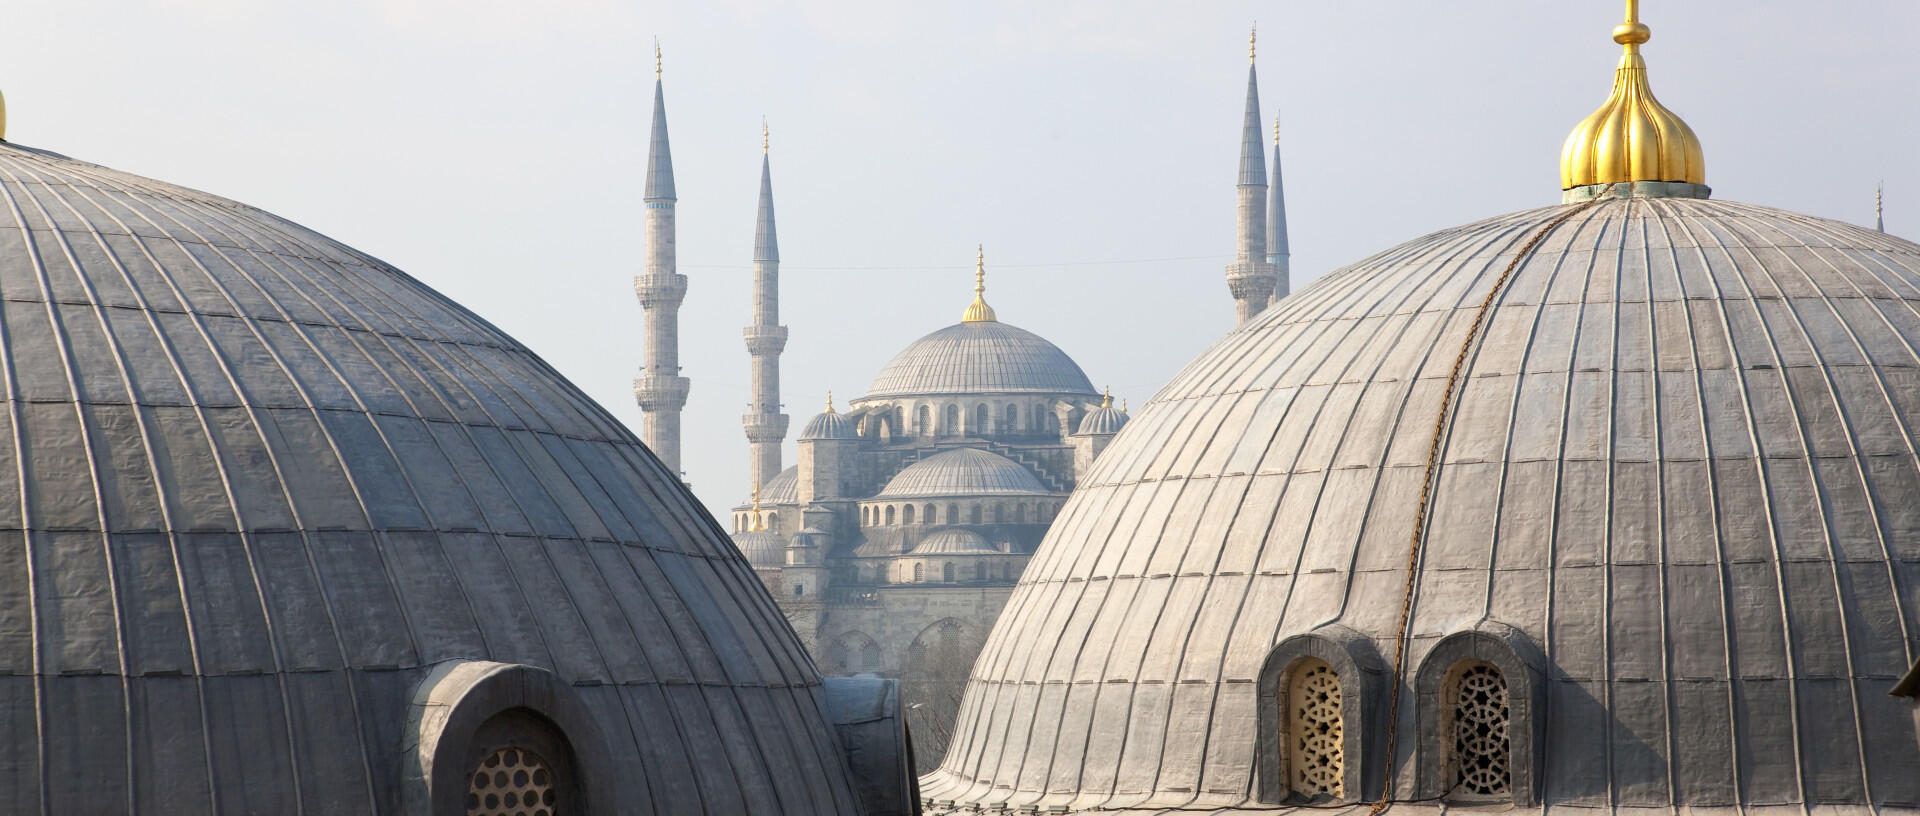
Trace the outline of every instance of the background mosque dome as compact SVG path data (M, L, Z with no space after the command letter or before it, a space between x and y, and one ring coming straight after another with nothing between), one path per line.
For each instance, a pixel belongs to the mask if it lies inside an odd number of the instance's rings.
M1448 796L1460 700L1454 666L1495 665L1507 696L1475 715L1510 739L1510 797L1520 805L1732 812L1775 802L1860 814L1920 804L1912 721L1888 690L1920 650L1920 478L1913 447L1920 401L1920 245L1848 224L1740 203L1638 196L1601 200L1556 224L1569 206L1520 212L1437 232L1327 275L1205 351L1151 400L1081 482L1027 568L977 662L942 769L922 781L928 799L1085 807L1229 807L1287 794L1279 710L1288 655L1327 661L1346 695L1342 802L1375 800L1390 767L1398 801ZM1385 721L1409 551L1430 445L1439 431L1438 468L1415 578L1391 763ZM1499 292L1462 366L1443 430L1435 424L1451 369L1482 301L1533 234L1545 235Z
M862 400L911 396L1000 394L1099 395L1079 366L1054 344L1029 331L995 320L969 320L943 328L919 339L894 356L875 377Z
M1087 436L1092 435L1101 435L1110 436L1118 433L1128 420L1127 415L1111 405L1111 399L1103 399L1102 405L1086 414L1075 431L1075 435Z
M1047 494L1051 492L1025 467L999 454L974 448L957 448L933 455L903 469L890 480L876 498L965 496L972 497L1018 494Z
M911 550L911 555L1001 554L1000 550L979 533L961 528L951 528L935 531L927 536Z
M12 415L0 475L11 501L0 505L0 715L0 812L394 812L430 788L433 813L459 807L487 739L536 734L559 780L571 769L597 812L853 811L857 806L813 664L752 573L678 479L606 412L508 335L390 266L293 223L229 200L11 144L0 144L0 186L15 209L0 233L0 320Z
M785 547L787 542L778 533L768 530L760 529L734 534L732 538L735 544L749 564L757 568L778 568L786 565Z

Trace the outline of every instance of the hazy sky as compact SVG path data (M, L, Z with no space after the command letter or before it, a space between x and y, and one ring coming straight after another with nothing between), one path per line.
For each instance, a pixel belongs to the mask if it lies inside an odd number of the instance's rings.
M0 89L7 95L10 140L239 199L301 222L407 270L517 336L637 431L631 381L642 358L642 314L630 286L643 261L642 200L655 34L662 40L678 193L680 270L691 279L681 324L682 366L693 382L685 423L685 473L708 506L723 509L747 494L745 326L762 114L770 119L782 258L785 398L796 434L832 388L843 399L860 394L892 352L956 320L969 300L974 243L986 244L990 300L1002 319L1054 340L1100 384L1137 404L1232 324L1223 268L1231 253L1248 24L1260 20L1262 109L1281 113L1295 285L1425 232L1558 200L1557 152L1568 130L1605 99L1618 49L1609 39L1618 1L1146 3L1136 2L832 3L473 0L14 0L0 17ZM1655 34L1645 50L1655 91L1701 135L1715 196L1870 224L1874 182L1887 182L1890 232L1920 235L1920 2L1646 1L1642 15Z

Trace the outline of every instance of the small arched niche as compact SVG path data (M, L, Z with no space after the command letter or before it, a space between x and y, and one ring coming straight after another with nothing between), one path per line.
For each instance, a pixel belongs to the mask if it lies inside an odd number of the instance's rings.
M1414 683L1419 740L1419 797L1443 798L1464 803L1498 803L1524 807L1535 805L1542 723L1536 713L1544 693L1544 660L1528 638L1516 628L1494 622L1484 622L1474 630L1453 633L1438 641L1423 659Z

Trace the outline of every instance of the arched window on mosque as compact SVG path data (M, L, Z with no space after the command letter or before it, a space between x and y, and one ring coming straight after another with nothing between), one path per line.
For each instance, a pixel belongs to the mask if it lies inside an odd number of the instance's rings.
M970 430L972 435L979 436L987 435L989 428L989 409L986 404L977 405L973 412L974 421Z
M969 515L971 524L977 525L982 523L982 507L976 504L971 507Z
M860 668L865 671L874 671L880 667L880 649L876 643L869 641L861 649L861 663Z
M894 506L890 505L885 508L885 524L892 527L896 522L896 512Z
M1284 702L1286 780L1294 796L1306 798L1324 797L1343 798L1345 768L1342 690L1337 673L1329 664L1316 658L1302 658L1289 669Z
M924 570L925 572L925 563L915 563L913 566L913 582L923 582L925 579Z
M956 574L955 565L951 562L945 562L943 565L943 582L948 583L953 583L956 579Z
M955 503L950 503L947 507L946 516L948 524L954 524L959 523L960 517L959 506Z
M1003 504L995 504L994 509L994 522L1004 524L1007 519L1006 506Z
M936 523L937 515L937 506L931 503L924 505L923 514L923 522L930 525Z
M943 435L951 436L960 435L960 409L958 405L948 404L944 410Z
M551 724L521 708L491 717L477 729L469 767L465 813L471 816L543 811L550 813L574 812L582 806L573 773L573 755L567 740Z
M914 431L917 436L928 436L932 434L932 427L931 410L929 406L923 405L917 408Z
M910 525L914 524L915 518L915 505L907 504L902 509L902 523L906 525Z
M1010 403L1005 406L1002 433L1011 434L1017 432L1019 425L1019 410L1017 405Z
M1022 524L1026 523L1026 505L1023 503L1015 505L1014 520L1015 524Z
M986 581L988 577L988 565L983 561L974 563L973 576L973 581Z
M1032 422L1030 426L1033 431L1038 432L1047 427L1046 420L1048 413L1044 405L1034 405L1032 413Z
M1443 736L1447 753L1447 790L1450 798L1470 800L1500 799L1511 795L1510 730L1511 713L1506 679L1495 665L1479 661L1467 661L1454 668L1444 689L1442 698L1446 706Z

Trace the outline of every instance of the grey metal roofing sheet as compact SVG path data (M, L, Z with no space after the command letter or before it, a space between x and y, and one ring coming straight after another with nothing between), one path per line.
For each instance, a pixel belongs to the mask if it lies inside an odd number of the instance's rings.
M1020 393L1098 396L1080 367L1059 348L1032 332L998 321L961 322L922 337L894 356L874 378L864 399L883 397Z
M290 222L232 201L11 144L0 144L0 350L9 419L0 430L0 528L0 813L394 812L399 809L405 724L413 687L436 661L465 658L527 663L556 672L595 714L621 771L606 800L613 812L735 811L744 800L791 812L850 812L855 805L812 664L762 586L690 493L619 423L527 349L458 305L387 265Z
M910 554L915 555L979 554L996 554L1001 551L978 532L957 528L938 530L926 536L913 549Z
M1540 809L1758 812L1771 803L1829 814L1920 810L1920 772L1911 719L1885 691L1920 652L1920 476L1914 443L1920 408L1920 245L1851 225L1757 206L1692 199L1605 201L1555 229L1513 274L1468 362L1443 446L1412 616L1407 681L1441 636L1501 622L1524 634L1546 659ZM1552 207L1493 218L1420 238L1325 276L1203 352L1137 414L1086 474L1025 571L975 665L946 759L922 784L929 799L1121 809L1210 809L1252 804L1257 671L1278 640L1337 622L1391 657L1415 502L1445 378L1481 299L1525 239L1564 209ZM1395 790L1412 791L1416 753L1440 750L1418 726L1419 704L1403 685Z
M903 469L893 477L875 498L880 499L903 497L960 497L1023 494L1049 494L1049 490L1025 467L999 454L974 448L956 448L923 459Z

